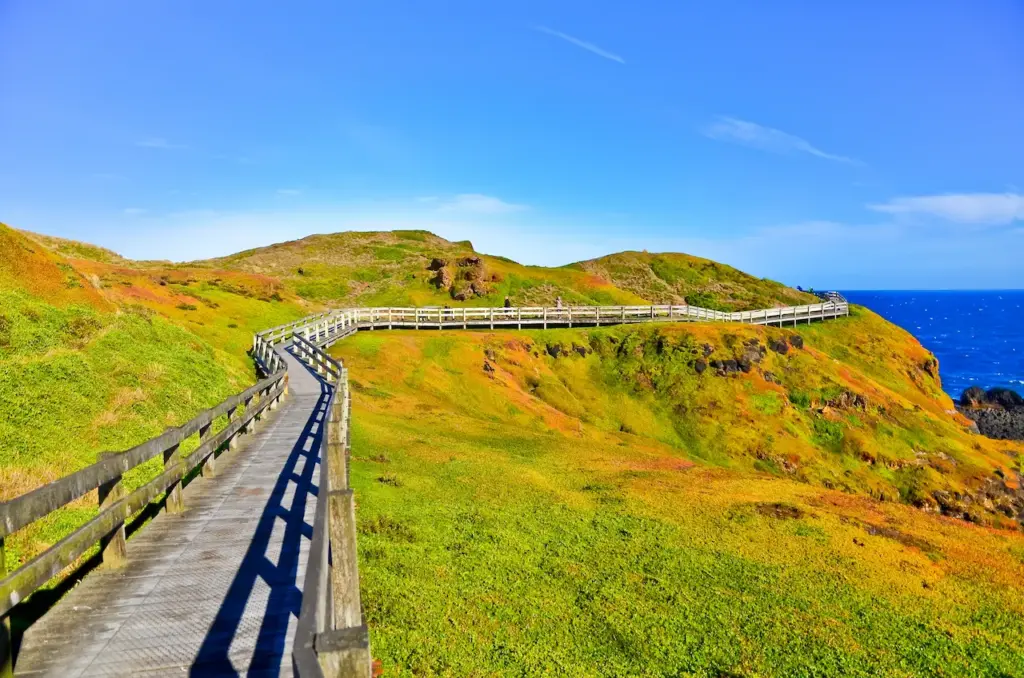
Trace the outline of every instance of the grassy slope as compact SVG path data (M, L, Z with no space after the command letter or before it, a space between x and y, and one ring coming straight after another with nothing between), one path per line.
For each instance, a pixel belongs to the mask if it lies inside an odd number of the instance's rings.
M376 654L388 675L1019 675L1024 662L1024 539L1019 533L987 528L822 486L828 482L897 497L906 481L889 469L899 458L927 468L944 454L957 460L940 482L963 485L1010 459L1011 446L970 437L943 413L948 401L921 366L927 355L909 336L865 311L846 321L800 329L807 346L784 357L769 353L761 367L782 376L783 386L765 382L759 374L697 377L686 365L689 345L709 343L724 352L732 337L765 341L793 331L704 326L513 333L365 333L334 347L350 368L354 393L353 481L359 501L361 579ZM868 395L869 411L817 411L838 385ZM589 356L549 357L549 345L594 347ZM843 434L835 445L821 443L815 421L838 425ZM845 437L872 442L873 464ZM875 335L888 351L876 352L865 337Z
M686 254L672 253L623 252L575 264L569 267L588 272L656 303L685 303L728 311L757 309L783 305L796 305L818 302L814 295L803 293L770 280L757 278L724 264Z
M452 243L422 230L318 235L196 264L207 265L272 276L282 281L290 291L309 299L356 305L434 305L454 303L449 293L431 282L435 274L427 269L432 259L439 256L449 261L455 279L461 273L455 263L461 257L479 256L488 293L470 298L467 303L478 305L501 305L506 295L517 305L552 304L559 295L568 304L631 304L681 302L687 297L717 308L746 309L813 301L814 296L802 294L777 283L754 278L727 266L685 255L647 255L624 253L589 262L558 268L524 266L501 257L476 254L469 243Z
M64 241L48 243L61 251L94 257L90 259L68 259L37 241L0 223L0 412L0 500L5 500L94 462L101 451L126 449L183 422L250 384L254 376L251 360L245 355L253 330L306 314L303 303L272 299L272 284L244 274L202 270L196 276L165 267L131 267L97 249ZM94 513L95 499L93 492L70 508L11 537L6 551L12 565L33 555ZM159 470L155 460L128 477L130 485L143 482Z

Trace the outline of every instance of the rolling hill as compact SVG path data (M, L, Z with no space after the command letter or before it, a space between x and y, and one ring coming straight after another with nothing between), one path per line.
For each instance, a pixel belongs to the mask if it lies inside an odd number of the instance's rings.
M866 309L856 307L848 319L786 329L698 324L517 332L365 333L332 349L350 367L354 397L354 482L359 500L360 564L375 650L392 674L529 674L554 665L565 675L789 675L811 665L817 674L1009 675L1024 662L1023 451L1019 444L977 436L941 388L936 359L909 334ZM602 304L686 303L731 311L812 302L810 295L692 255L625 252L556 268L525 266L422 231L325 234L191 263L136 262L91 245L0 227L0 448L0 501L88 464L103 450L128 448L236 392L255 378L247 350L253 332L333 306L477 305ZM7 559L21 562L93 514L96 498L87 496L71 510L8 541Z

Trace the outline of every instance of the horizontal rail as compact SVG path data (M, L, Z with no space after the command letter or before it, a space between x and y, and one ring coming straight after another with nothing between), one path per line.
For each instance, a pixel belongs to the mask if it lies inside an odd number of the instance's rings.
M167 510L183 511L182 482L195 469L202 466L204 475L213 471L216 451L226 444L233 447L239 435L251 431L259 414L276 406L287 391L287 365L267 342L257 341L254 345L253 356L264 377L250 387L199 413L187 422L125 451L102 453L94 464L0 504L0 552L7 536L45 517L94 490L99 490L99 513L28 562L8 574L0 560L0 624L16 605L83 555L98 542L106 542L103 551L103 566L118 567L124 564L124 524L133 515L165 493ZM164 467L161 474L128 493L121 482L124 474L159 455L163 456ZM199 437L196 449L186 454L180 450L180 445L196 433ZM221 416L228 416L228 425L219 431L212 431L214 421Z
M181 426L168 429L159 436L127 450L107 457L89 466L13 499L0 504L0 539L46 516L53 511L69 503L182 442L218 417L226 414L283 379L283 371L262 380L241 393L230 397L214 407L203 411Z
M218 449L245 428L283 392L283 381L276 380L271 391L267 392L254 409L249 409L225 428L208 438L186 457L173 461L160 475L121 499L110 504L84 525L0 581L0 615L5 614L15 605L70 564L133 515L181 480L193 469L201 464ZM104 461L122 461L127 453L122 453ZM133 467L122 463L121 468L125 470Z

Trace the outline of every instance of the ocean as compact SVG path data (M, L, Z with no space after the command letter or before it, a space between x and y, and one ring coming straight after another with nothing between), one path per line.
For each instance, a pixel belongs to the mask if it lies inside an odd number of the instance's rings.
M910 332L938 357L944 390L956 400L967 387L977 385L984 388L1005 387L1024 394L1024 290L1006 291L857 291L843 292L849 301L867 307Z

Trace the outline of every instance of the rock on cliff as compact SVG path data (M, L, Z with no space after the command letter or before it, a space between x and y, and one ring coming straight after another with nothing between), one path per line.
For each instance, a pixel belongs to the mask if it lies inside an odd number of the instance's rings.
M986 391L974 385L963 392L957 409L977 424L980 433L991 438L1013 440L1024 440L1024 398L1012 390L1001 388L996 388Z

